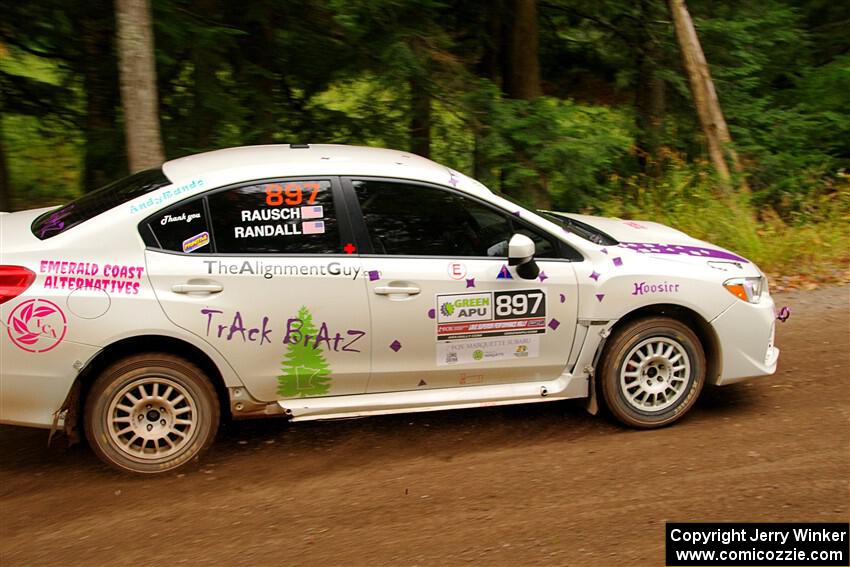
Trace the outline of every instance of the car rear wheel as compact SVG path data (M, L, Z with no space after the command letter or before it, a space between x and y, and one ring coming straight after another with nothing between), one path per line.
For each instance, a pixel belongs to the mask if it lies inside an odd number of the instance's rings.
M170 471L182 466L196 458L213 442L219 423L219 406L215 390L199 368L185 359L165 353L149 353L125 358L108 367L96 380L87 397L85 413L85 431L92 449L105 463L124 471L147 474Z
M678 320L659 316L634 321L617 330L606 347L598 378L606 405L615 418L629 426L639 428L654 428L668 425L679 419L693 406L704 384L706 363L704 351L698 338L691 329Z

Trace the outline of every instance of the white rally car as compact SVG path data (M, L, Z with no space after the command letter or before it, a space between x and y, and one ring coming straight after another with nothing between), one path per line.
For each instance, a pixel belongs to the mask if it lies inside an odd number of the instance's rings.
M276 145L227 149L177 159L119 181L61 207L0 215L0 356L0 422L73 431L79 422L94 452L114 467L145 474L172 470L194 458L213 441L220 419L281 415L293 421L584 398L595 412L597 394L614 417L631 427L650 428L670 424L690 410L706 382L721 385L775 372L779 351L773 344L775 315L765 276L747 259L659 224L524 209L462 174L412 154L382 149L327 145Z

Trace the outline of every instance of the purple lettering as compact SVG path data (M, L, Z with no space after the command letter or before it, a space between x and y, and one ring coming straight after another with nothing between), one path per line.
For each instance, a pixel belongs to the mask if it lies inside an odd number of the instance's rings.
M354 336L354 338L344 345L343 344L342 352L355 352L359 353L360 350L348 348L364 336L366 333L365 331L355 330L348 330L347 333L350 336Z
M230 332L226 340L231 341L235 333L239 332L242 336L243 342L246 341L245 329L242 318L241 313L237 310L230 328Z
M287 322L286 332L283 340L283 344L292 344L300 342L302 338L302 334L300 330L303 325L302 319L297 318L290 318ZM292 326L297 321L297 327Z
M214 313L222 313L222 310L218 310L203 308L205 309L201 309L201 314L207 316L207 322L206 335L209 336L212 319Z

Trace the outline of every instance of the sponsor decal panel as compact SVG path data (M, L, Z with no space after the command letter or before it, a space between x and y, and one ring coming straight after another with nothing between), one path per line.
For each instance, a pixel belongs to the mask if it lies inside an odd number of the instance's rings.
M460 294L444 294L436 296L437 334L437 341L445 341L526 334L546 333L546 293L539 289L530 289Z
M519 359L538 358L540 349L540 335L521 335L519 336L508 336L497 338L488 338L472 340L452 341L442 341L437 343L437 366L449 366L459 364L472 364Z

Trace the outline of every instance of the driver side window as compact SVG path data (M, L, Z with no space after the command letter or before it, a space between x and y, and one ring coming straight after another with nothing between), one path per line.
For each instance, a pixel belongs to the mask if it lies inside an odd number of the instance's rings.
M425 186L399 182L355 180L353 184L372 243L376 253L388 255L471 257L504 257L507 252L507 243L513 233L511 221L505 214L453 192Z

